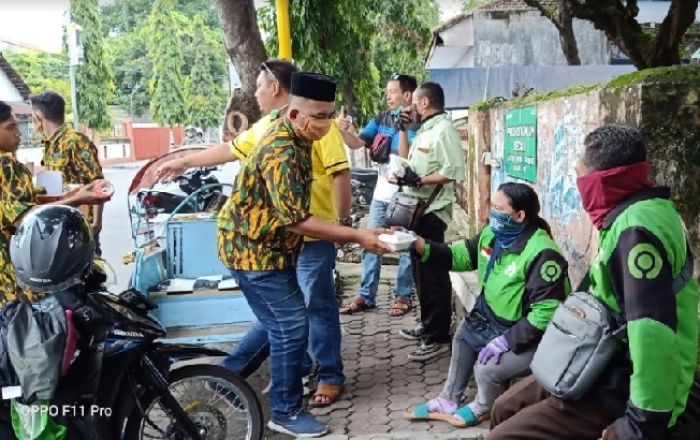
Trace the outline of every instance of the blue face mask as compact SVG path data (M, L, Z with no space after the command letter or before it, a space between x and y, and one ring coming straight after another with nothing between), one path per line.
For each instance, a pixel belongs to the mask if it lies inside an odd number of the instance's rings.
M493 210L491 210L489 218L489 225L496 238L500 243L506 249L512 245L520 234L525 229L525 224L518 222L509 215L505 213Z

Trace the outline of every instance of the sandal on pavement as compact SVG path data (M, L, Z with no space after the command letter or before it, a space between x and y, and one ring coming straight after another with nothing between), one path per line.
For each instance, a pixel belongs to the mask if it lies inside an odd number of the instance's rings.
M338 385L319 383L316 391L312 397L309 404L311 407L318 408L329 406L336 402L340 397L344 390L344 385Z
M352 315L353 313L360 312L367 310L374 307L367 304L361 296L356 296L352 301L342 306L339 311L340 314L348 315Z
M423 421L427 420L438 421L444 421L458 427L462 427L467 426L463 423L460 425L455 425L459 420L449 414L441 412L430 412L427 403L418 406L414 408L412 412L405 413L406 418L415 421Z
M394 317L399 317L404 315L410 311L412 306L411 301L405 298L395 298L391 303L388 312L389 316Z
M458 426L457 423L464 427L473 426L477 425L484 421L489 419L489 412L484 413L477 417L472 411L468 405L465 405L457 410L451 417L455 423L450 422L454 426Z

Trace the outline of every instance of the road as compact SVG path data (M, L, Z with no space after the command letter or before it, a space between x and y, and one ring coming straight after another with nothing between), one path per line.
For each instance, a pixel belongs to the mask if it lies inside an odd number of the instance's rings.
M109 289L118 292L127 288L133 265L125 265L121 262L123 256L135 248L131 233L131 229L128 211L127 194L129 186L141 163L133 163L128 165L110 167L104 169L105 178L111 181L115 188L115 193L111 201L105 205L105 209L103 217L103 229L101 233L101 243L103 251L103 257L114 267L117 277L117 286Z

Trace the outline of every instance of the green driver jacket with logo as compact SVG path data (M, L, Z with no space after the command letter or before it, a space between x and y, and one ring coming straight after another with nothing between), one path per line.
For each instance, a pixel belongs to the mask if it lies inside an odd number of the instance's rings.
M471 239L447 245L433 242L427 242L421 261L455 271L466 271L477 270L478 278L488 310L503 326L508 327L505 336L512 351L518 353L534 348L539 341L555 310L569 292L568 265L556 244L545 230L534 227L528 227L510 248L503 251L494 263L490 274L486 278L486 268L490 259L495 237L488 225L481 232Z
M624 416L615 422L615 431L620 439L667 439L669 425L673 426L685 407L696 366L698 335L698 284L692 277L677 295L673 291L673 281L679 274L685 262L687 253L684 225L672 202L668 188L657 187L639 192L618 206L607 216L600 234L599 254L592 262L590 272L590 292L616 312L621 313L627 324L629 356L632 365L627 406Z

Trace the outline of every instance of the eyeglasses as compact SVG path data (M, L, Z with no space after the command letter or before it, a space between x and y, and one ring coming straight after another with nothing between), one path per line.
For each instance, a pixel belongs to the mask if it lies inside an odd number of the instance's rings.
M274 72L270 69L266 62L262 62L261 66L271 78L273 80L277 82L279 82L278 78L277 77Z
M394 81L399 80L400 80L405 76L399 73L393 73L391 77L390 76L390 80Z

